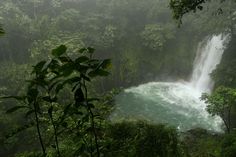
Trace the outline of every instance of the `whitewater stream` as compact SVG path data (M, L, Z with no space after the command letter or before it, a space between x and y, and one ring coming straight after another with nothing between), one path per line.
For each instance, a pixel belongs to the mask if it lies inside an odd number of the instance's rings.
M164 123L173 126L182 131L184 131L195 128L202 128L217 132L222 132L222 121L220 117L216 116L212 117L206 110L206 104L202 101L200 99L201 94L205 92L210 93L215 83L211 79L209 74L213 71L220 62L226 45L229 40L229 36L220 34L221 35L215 35L203 41L199 44L194 63L192 75L190 81L182 82L152 82L133 87L126 89L116 97L116 106L115 110L111 116L111 120L115 121L128 119L133 120L139 119L142 120L146 120L155 123Z

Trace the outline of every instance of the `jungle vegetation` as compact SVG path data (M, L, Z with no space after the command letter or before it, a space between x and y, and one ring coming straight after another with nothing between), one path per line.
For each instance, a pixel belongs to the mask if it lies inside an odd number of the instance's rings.
M236 112L235 100L236 94L236 71L235 66L236 60L235 45L236 3L230 0L221 1L187 0L80 0L5 0L0 2L0 35L0 152L0 156L7 157L13 156L20 157L69 157L84 156L149 157L235 157L236 151L236 135L234 131ZM213 115L219 115L224 119L227 130L225 134L215 134L199 128L180 133L174 128L162 124L156 125L143 121L126 121L118 123L112 123L108 118L115 105L114 98L124 88L150 81L155 81L188 79L192 69L197 44L203 37L220 32L231 33L231 40L221 62L211 76L215 81L215 89L212 94L203 94L202 99L209 103L207 110Z

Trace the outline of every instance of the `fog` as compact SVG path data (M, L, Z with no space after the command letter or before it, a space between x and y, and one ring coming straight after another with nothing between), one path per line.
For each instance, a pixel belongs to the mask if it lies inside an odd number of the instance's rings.
M110 134L113 128L119 128L114 124L128 120L138 130L135 122L141 120L158 126L163 124L178 131L186 132L192 129L199 128L219 134L223 134L227 129L227 122L224 122L224 118L229 116L229 123L232 128L236 125L234 118L236 114L233 108L229 114L223 116L208 106L206 102L200 100L202 93L214 94L218 87L236 88L235 66L236 61L235 48L235 13L236 3L230 0L222 2L220 0L201 2L196 5L180 0L42 0L0 0L0 7L0 71L0 156L6 157L15 156L19 157L40 156L112 156L118 152L117 156L142 156L138 146L131 142L132 150L127 145L119 149L114 134ZM29 96L32 92L31 88L37 89L38 95L30 102ZM147 151L154 153L150 156L173 157L173 154L155 154L155 150ZM113 140L111 152L109 155L109 139ZM44 146L46 150L42 154L38 153ZM83 99L76 99L78 92ZM195 79L195 87L189 84ZM88 130L93 128L94 137ZM204 84L200 77L208 80ZM135 154L128 154L126 148ZM77 100L83 101L79 106ZM42 141L37 140L42 135ZM133 140L134 135L129 134ZM179 13L181 18L176 18ZM5 99L10 97L17 99ZM122 144L128 144L123 140ZM163 150L169 146L163 146ZM75 65L81 67L76 69ZM76 77L78 82L74 82ZM39 103L39 107L34 106ZM141 134L137 133L137 138Z

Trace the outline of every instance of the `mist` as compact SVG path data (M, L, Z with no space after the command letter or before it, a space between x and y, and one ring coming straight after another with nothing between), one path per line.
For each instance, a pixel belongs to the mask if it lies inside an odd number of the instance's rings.
M0 156L7 157L67 157L108 156L187 157L199 157L205 154L217 157L227 156L236 149L234 142L224 146L229 136L235 138L234 130L236 125L235 117L236 101L236 64L235 44L236 4L233 0L215 1L187 2L182 0L14 0L1 0L0 5L0 145ZM228 152L224 150L229 147L233 149Z

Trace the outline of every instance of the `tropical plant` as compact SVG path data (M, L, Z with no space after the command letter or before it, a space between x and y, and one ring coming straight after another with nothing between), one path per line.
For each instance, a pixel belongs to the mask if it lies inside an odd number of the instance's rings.
M235 89L225 87L221 86L222 87L219 87L210 95L206 93L203 94L201 98L203 100L207 103L207 110L212 116L217 115L221 117L223 121L226 128L226 130L229 134L232 129L231 118L231 117L233 105L236 103L236 93Z
M53 59L46 61L42 61L33 66L33 72L32 70L33 79L28 80L29 84L25 95L21 96L7 96L2 98L13 98L19 101L21 105L17 105L7 111L8 114L24 108L25 116L30 120L30 124L35 124L42 151L43 156L46 156L50 149L48 147L54 148L57 156L61 156L59 138L63 135L68 134L68 132L73 133L78 137L79 135L80 142L84 142L77 147L74 153L78 155L81 154L86 153L84 148L85 146L91 148L88 153L100 156L98 141L98 129L96 125L96 120L99 119L99 115L95 114L95 102L100 100L97 98L89 97L87 84L92 81L93 78L100 76L106 76L110 73L106 71L109 67L111 63L109 59L103 60L92 59L94 48L84 48L79 50L80 55L75 59L70 58L66 53L67 47L62 45L52 50ZM72 88L68 91L74 96L70 103L64 103L60 98L60 93L67 87ZM55 139L47 141L46 137L52 137ZM85 144L90 143L89 146Z

